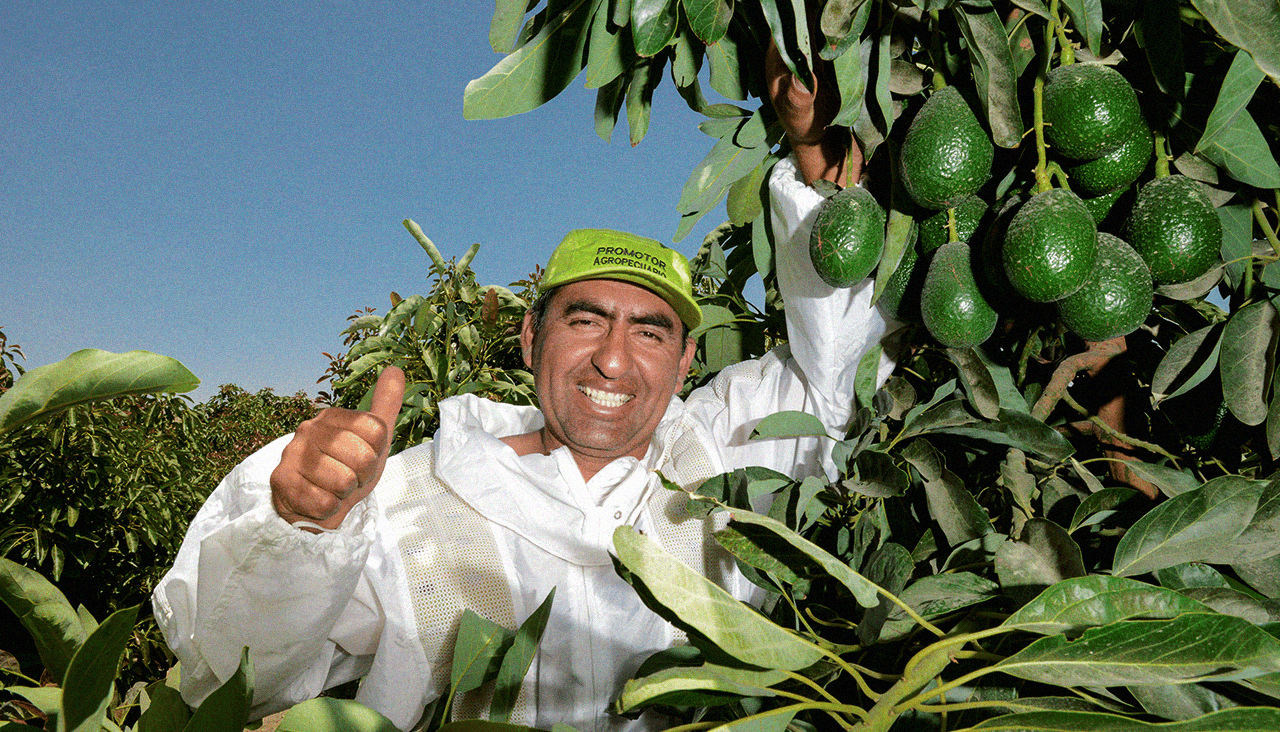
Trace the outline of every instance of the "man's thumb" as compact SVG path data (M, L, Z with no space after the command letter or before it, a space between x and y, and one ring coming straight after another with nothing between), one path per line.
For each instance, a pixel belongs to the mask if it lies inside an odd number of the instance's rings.
M396 366L387 366L381 373L375 385L371 401L370 412L381 419L387 426L390 434L394 432L399 412L403 402L406 382L404 372ZM388 438L388 445L392 442Z

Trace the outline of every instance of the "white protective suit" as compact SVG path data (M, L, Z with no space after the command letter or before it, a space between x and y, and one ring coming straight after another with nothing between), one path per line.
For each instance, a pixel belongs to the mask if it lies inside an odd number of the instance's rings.
M545 728L564 721L583 731L652 728L659 719L626 720L603 711L645 657L682 640L671 626L643 606L632 588L616 575L609 557L613 530L622 523L634 526L744 600L753 590L709 536L711 522L685 520L683 495L662 489L655 470L687 489L735 467L759 465L797 477L830 473L829 442L814 438L750 441L751 430L762 417L786 409L816 414L838 438L851 420L854 378L859 359L887 333L887 321L869 305L872 283L837 291L820 281L808 260L808 233L821 198L800 179L791 160L777 164L770 180L779 282L786 300L790 343L760 359L732 366L683 402L673 398L644 460L620 457L585 483L568 448L520 457L498 438L535 430L544 424L539 411L463 396L440 403L441 425L433 441L392 456L375 491L336 530L313 535L287 524L271 508L269 477L288 438L278 440L244 461L218 486L192 522L174 566L153 593L155 616L182 664L182 693L196 704L237 669L242 647L249 646L255 663L254 714L263 715L318 695L326 687L364 676L357 698L407 730L417 722L426 704L448 689L454 634L463 607L510 628L520 624L555 588L556 594L537 657L527 676L511 721ZM484 698L469 698L461 713L483 713ZM886 358L881 362L881 381L893 364Z

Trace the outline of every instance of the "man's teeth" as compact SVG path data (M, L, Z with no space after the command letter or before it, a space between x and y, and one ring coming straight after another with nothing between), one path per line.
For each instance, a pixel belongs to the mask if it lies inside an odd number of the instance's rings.
M634 396L630 395L604 391L584 386L578 386L579 390L595 403L607 407L617 407L631 400Z

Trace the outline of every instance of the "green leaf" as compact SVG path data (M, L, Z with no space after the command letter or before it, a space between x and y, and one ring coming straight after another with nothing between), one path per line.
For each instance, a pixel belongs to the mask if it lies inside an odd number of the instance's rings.
M1260 68L1274 80L1280 82L1280 8L1274 0L1191 0L1195 9L1205 16L1216 31L1231 44L1248 52Z
M1062 527L1046 519L1032 518L1026 522L1018 539L1009 538L996 550L995 567L1002 587L1008 591L1026 592L1029 588L1036 591L1066 579L1084 576L1085 570L1081 550Z
M813 436L830 437L821 421L815 416L806 412L798 411L784 411L769 415L760 421L752 431L751 439L769 439Z
M1233 415L1246 425L1259 425L1266 419L1268 408L1265 400L1268 390L1280 315L1269 299L1251 304L1232 314L1224 327L1219 362L1225 402Z
M1267 732L1280 728L1280 710L1269 708L1238 707L1188 721L1154 724L1125 716L1093 712L1053 711L1026 712L985 720L970 729L1015 732Z
M747 96L745 79L738 63L738 50L737 41L729 34L713 44L707 44L706 55L710 68L709 78L712 89L727 99L741 101L745 101Z
M56 681L61 682L72 657L88 636L80 618L61 591L37 572L0 556L0 598L10 609L26 629L35 643L41 662Z
M114 612L89 636L72 657L64 677L62 706L57 728L66 732L98 732L103 724L108 706L112 699L117 670L134 627L138 606Z
M668 668L646 676L629 680L615 703L615 709L619 714L655 705L694 706L713 706L731 702L743 697L769 697L777 695L770 687L788 679L789 675L783 671L774 670L756 671L709 664L700 666Z
M916 439L902 452L902 456L918 470L924 479L930 517L939 524L948 542L954 546L994 532L987 514L964 486L959 477L944 466L941 454L926 439Z
M596 134L605 142L609 142L625 97L625 93L630 81L629 76L623 75L598 89L594 117Z
M954 573L928 575L907 586L899 596L901 600L926 619L931 620L947 614L997 597L998 586L994 582L969 572ZM890 610L888 620L881 632L880 641L885 642L901 638L917 627L917 623L895 605Z
M1068 532L1073 533L1079 528L1099 523L1112 513L1115 508L1138 496L1139 492L1132 489L1120 487L1110 487L1091 494L1081 502L1074 513Z
M1000 396L993 378L985 363L972 348L959 349L949 348L947 352L949 357L956 366L970 401L978 412L986 419L997 419L1000 411Z
M1127 687L1129 691L1148 712L1160 718L1176 720L1190 720L1212 712L1239 706L1239 704L1198 684L1175 684L1171 685L1139 685Z
M969 56L977 89L987 113L988 123L995 144L1004 148L1014 148L1020 143L1022 135L1022 123L1017 96L1016 71L1006 31L999 13L994 6L976 7L958 4L952 7L952 12L969 46Z
M1076 27L1084 38L1086 47L1097 55L1102 57L1101 39L1102 31L1104 27L1101 0L1062 0Z
M176 359L141 350L117 353L94 349L82 349L57 362L29 370L7 391L0 395L0 435L34 419L56 413L81 404L120 396L154 393L183 393L196 388L201 381Z
M975 422L968 424L938 428L937 432L969 437L1017 448L1043 456L1055 462L1064 460L1074 453L1074 448L1061 433L1037 419L1027 414L1002 408L996 421L988 422Z
M730 527L746 525L759 527L786 544L790 550L799 550L799 562L794 554L782 557L793 568L802 562L810 563L832 578L843 584L863 607L873 607L877 604L880 590L875 584L853 570L845 563L775 519L748 511L735 511L730 522Z
M153 682L144 689L144 695L149 700L149 704L140 716L134 732L171 732L184 729L191 716L190 710L177 689L169 685L168 678Z
M1138 26L1140 43L1146 52L1146 57L1152 74L1161 91L1177 100L1184 94L1185 78L1181 23L1178 4L1162 0L1144 0Z
M1239 288L1245 276L1252 276L1253 260L1247 258L1253 254L1253 239L1252 235L1253 219L1251 207L1245 204L1231 204L1216 208L1223 230L1221 254L1226 263L1224 269L1233 288Z
M861 357L856 371L855 382L855 395L858 405L865 408L871 408L879 380L879 373L883 349L880 344L876 343Z
M610 10L610 3L602 3L597 6L591 23L587 54L587 63L584 76L585 87L589 89L598 89L610 83L623 74L630 59L630 51L625 42L625 34L621 28L612 27L608 21Z
M677 23L677 0L632 0L631 13L631 29L633 45L637 54L643 57L650 57L657 54L674 40Z
M586 29L595 7L601 0L572 0L558 15L543 22L537 33L525 44L504 58L481 77L468 83L464 91L463 114L465 119L495 119L531 111L558 95L580 71L587 37Z
M1004 621L1001 627L1013 627L1030 632L1048 635L1061 634L1132 619L1166 619L1190 612L1209 612L1208 607L1175 591L1122 577L1092 575L1064 580L1051 586Z
M1186 613L1168 620L1128 620L1086 630L1078 639L1056 634L1040 639L992 667L1021 679L1069 687L1180 683L1205 680L1239 680L1280 670L1280 641L1241 618L1213 613Z
M768 620L695 571L682 564L651 540L627 526L621 526L613 534L618 561L628 571L624 576L630 583L642 582L655 611L687 632L692 632L691 639L704 638L712 647L744 663L767 669L799 670L812 665L824 656L818 647Z
M195 711L183 732L242 732L247 721L253 697L253 664L248 648L244 648L238 670L224 683L211 693Z
M813 89L811 46L805 3L801 0L760 0L760 6L772 38L787 69L803 83L806 88ZM780 6L785 7L786 11L781 10Z
M699 219L716 204L735 181L748 174L765 160L780 134L778 125L766 125L763 109L758 109L752 116L742 121L734 132L721 138L693 171L683 187L677 206L679 212L685 215L674 239L679 241Z
M536 653L548 620L555 594L553 587L545 599L520 627L515 634L511 647L504 656L498 674L490 708L490 721L508 722L523 680Z
M1204 381L1217 367L1222 328L1221 324L1212 324L1184 336L1175 342L1161 361L1152 378L1152 392L1155 402L1179 396ZM1193 366L1196 370L1189 374Z
M1280 456L1280 390L1276 390L1272 395L1265 426L1265 433L1268 450L1273 460Z
M868 580L884 589L886 593L896 596L900 594L914 573L914 562L910 553L904 546L891 542L886 542L869 557L863 570ZM877 642L892 609L899 607L885 596L881 596L877 605L867 610L857 627L857 634L860 643L865 646Z
M450 688L453 695L472 691L496 675L503 657L514 640L513 632L469 610L464 611L460 621L453 655Z
M1237 537L1204 557L1204 561L1235 565L1244 562L1254 562L1280 553L1280 478L1266 482L1262 487L1257 507L1244 531Z
M1140 477L1155 485L1165 496L1170 497L1196 489L1200 486L1201 482L1189 473L1166 466L1136 461L1126 461L1125 466Z
M715 43L725 36L733 15L733 9L731 3L727 0L681 0L690 27L696 36L708 45Z
M837 84L841 90L841 105L833 121L835 125L850 127L861 117L865 108L865 94L869 79L870 59L868 55L872 49L872 41L859 42L860 36L868 21L873 3L865 3L859 10L855 19L855 32L850 32L846 38L850 46L835 57L833 65Z
M1140 518L1121 538L1116 548L1113 573L1119 576L1132 576L1181 563L1200 559L1239 536L1249 524L1258 504L1263 488L1261 484L1239 476L1227 475L1210 481L1199 488L1170 498Z
M478 719L470 719L447 723L437 728L436 732L536 732L535 728L511 724ZM551 732L561 732L562 724L556 724ZM574 732L574 728L564 725L569 732Z
M316 732L320 730L327 732L397 732L395 725L379 713L353 700L323 697L309 700L294 706L285 714L277 728L278 732Z
M489 39L492 50L497 53L508 53L513 49L518 31L525 14L527 6L527 0L495 0L495 10L490 23Z
M820 52L821 57L829 60L840 57L848 48L856 42L864 29L869 15L867 9L874 3L868 3L864 0L829 0L823 8L819 23L819 27L824 36L825 40ZM840 89L845 90L845 86L841 84Z
M1207 121L1203 135L1194 150L1215 163L1233 177L1247 184L1263 188L1280 187L1280 168L1271 152L1269 145L1246 107L1265 75L1246 53L1237 52L1220 90L1217 102Z

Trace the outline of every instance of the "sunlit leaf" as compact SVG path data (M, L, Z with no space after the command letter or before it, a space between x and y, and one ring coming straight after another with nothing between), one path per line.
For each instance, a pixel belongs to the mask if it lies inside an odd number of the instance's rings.
M136 350L123 353L114 353L97 349L82 349L57 362L29 370L15 382L9 390L0 395L0 435L38 417L50 415L81 404L121 396L164 392L183 393L196 388L200 382L188 369L175 359L146 351Z
M1125 467L1147 481L1155 485L1165 496L1170 497L1196 489L1201 485L1201 481L1187 472L1167 466L1137 461L1126 461Z
M997 551L995 557L995 568L1002 587L1009 591L1024 593L1054 584L1065 579L1084 576L1085 571L1081 550L1064 529L1051 521L1041 518L1033 518L1026 522L1018 539L1008 538Z
M309 700L291 707L281 720L277 730L281 732L315 732L322 729L331 732L396 732L398 728L381 714L353 700L326 697Z
M1240 707L1226 710L1188 721L1156 724L1125 716L1093 712L1059 711L1028 712L1009 715L983 721L970 729L1006 732L1267 732L1280 728L1280 709Z
M816 416L803 411L785 411L772 414L761 420L752 431L751 439L765 439L813 436L830 437L826 428Z
M731 0L682 0L688 22L695 35L706 44L712 44L717 42L726 35L733 13L733 5Z
M1247 53L1237 52L1225 79L1200 141L1196 144L1195 151L1217 164L1234 178L1250 185L1265 188L1280 187L1280 165L1276 161L1266 140L1246 107L1264 77L1263 72Z
M947 614L997 597L999 587L993 582L970 572L956 572L954 573L927 575L907 586L898 596L901 600L926 619L932 620ZM887 621L881 632L880 640L884 642L899 638L917 627L917 623L895 605L890 610Z
M88 636L81 620L62 592L37 572L0 556L0 598L10 609L30 635L36 646L41 662L55 680L61 681L72 656Z
M58 729L70 732L98 732L102 726L113 694L117 670L133 630L138 609L136 606L117 611L109 616L85 641L76 652L68 665L63 682L63 700Z
M1190 612L1210 612L1208 607L1173 590L1148 584L1122 577L1092 575L1064 580L1051 586L1006 619L1002 625L1047 635L1063 633L1125 620L1140 619L1166 619Z
M1280 641L1248 622L1232 616L1210 613L1186 613L1167 620L1128 620L1086 630L1079 638L1057 635L1045 637L995 665L996 669L1023 679L1062 686L1100 686L1178 683L1203 680L1235 680L1280 671Z
M184 732L241 732L246 724L253 695L253 664L249 651L246 647L242 652L241 660L237 671L225 682L211 693L194 712Z
M698 573L679 562L654 542L628 526L621 526L614 532L614 543L618 560L631 576L624 575L630 582L641 581L656 607L650 606L665 618L681 627L700 635L722 652L744 663L768 669L798 670L810 666L824 656L819 648L771 622Z
M625 42L625 32L620 28L611 26L608 20L610 12L610 3L602 3L597 6L591 21L587 52L587 63L584 75L585 88L594 89L603 87L622 75L630 58L631 50Z
M636 53L643 57L650 57L655 55L668 45L674 38L677 24L677 0L632 0L631 11L631 30L632 40Z
M497 675L502 659L514 640L513 632L468 609L464 611L460 620L453 655L450 686L453 693L458 694L471 691Z
M497 677L490 707L490 720L500 722L508 722L522 683L536 653L543 633L547 624L555 595L554 586L543 602L521 625L515 634L510 648L504 655Z
M713 706L734 701L741 697L768 697L776 694L770 687L789 678L787 672L775 670L755 671L708 664L700 666L671 668L628 681L615 704L616 710L621 713L657 704L680 706Z
M463 96L463 115L465 119L494 119L531 111L559 94L580 71L587 37L586 29L594 7L603 0L572 0L559 14L544 23L534 37L518 49L506 56L481 77L468 83Z
M1180 563L1200 559L1238 537L1249 524L1258 504L1263 488L1262 484L1240 476L1228 475L1210 481L1199 488L1173 497L1153 509L1138 520L1122 537L1116 548L1113 571L1118 576L1132 576Z

